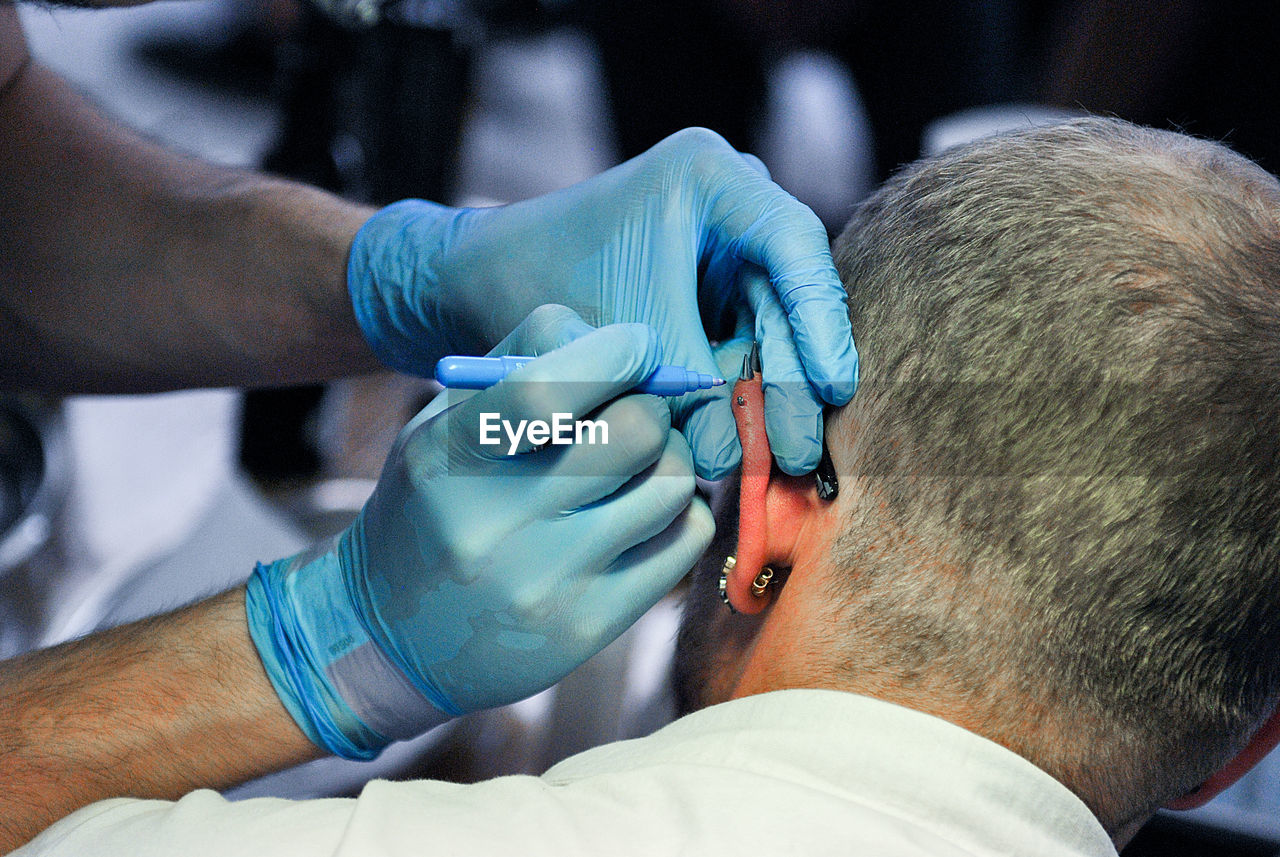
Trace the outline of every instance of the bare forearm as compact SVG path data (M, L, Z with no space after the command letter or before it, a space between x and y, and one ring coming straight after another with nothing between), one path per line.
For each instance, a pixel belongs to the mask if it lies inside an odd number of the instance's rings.
M272 690L247 633L243 590L235 590L172 614L150 619L0 664L0 854L8 852L60 817L95 800L120 796L174 798L196 787L223 787L318 756L318 751L298 729Z
M247 172L220 168L170 154L99 116L50 71L30 64L12 80L0 101L0 260L0 336L7 344L0 356L0 384L63 391L143 391L188 386L289 383L367 370L377 366L357 327L346 290L345 269L352 236L372 211L311 188Z

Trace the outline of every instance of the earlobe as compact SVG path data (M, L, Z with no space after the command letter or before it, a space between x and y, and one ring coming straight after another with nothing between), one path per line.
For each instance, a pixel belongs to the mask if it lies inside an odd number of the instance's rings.
M791 476L774 468L766 478L749 480L744 472L740 490L739 524L736 555L728 558L722 572L722 596L736 612L750 615L760 613L772 603L785 581L793 561L798 535L806 518L821 508L812 478Z
M791 476L772 466L772 458L757 471L753 471L745 454L739 490L739 518L736 556L727 558L722 573L722 597L736 612L751 615L764 611L775 599L794 560L797 537L806 518L821 508L814 481L811 477Z
M736 555L730 555L725 560L722 570L719 585L720 597L732 612L752 615L763 611L771 602L776 588L770 588L775 582L780 580L784 575L770 565L763 566L760 571L747 586L749 597L742 594L743 582L748 578L744 575L737 575L734 571L737 564Z

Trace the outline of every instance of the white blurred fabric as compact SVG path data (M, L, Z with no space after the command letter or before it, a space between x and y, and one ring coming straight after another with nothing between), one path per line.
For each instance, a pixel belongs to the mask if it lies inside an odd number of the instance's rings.
M505 777L467 786L431 781L371 783L357 799L310 803L255 801L228 804L210 792L195 792L177 803L118 800L91 805L53 827L14 857L182 854L186 857L250 855L419 855L425 853L480 855L712 855L876 855L880 857L1115 857L1115 848L1087 807L1065 787L1016 754L944 720L870 698L827 690L788 690L746 697L696 712L645 738L602 746L570 758L540 777Z

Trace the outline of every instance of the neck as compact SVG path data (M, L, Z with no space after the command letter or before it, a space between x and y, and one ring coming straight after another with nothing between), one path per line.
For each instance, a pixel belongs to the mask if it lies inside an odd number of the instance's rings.
M869 613L848 605L833 607L832 588L808 568L799 564L792 569L788 583L768 609L742 655L730 698L788 689L821 689L841 691L878 699L945 720L1008 749L1049 773L1077 794L1105 826L1119 847L1128 841L1153 813L1109 813L1094 794L1060 770L1053 747L1070 751L1077 732L1049 707L1032 701L1017 687L971 670L949 668L942 660L922 660L901 647L884 643L884 633L863 618ZM854 648L832 637L836 627L844 640L857 641Z

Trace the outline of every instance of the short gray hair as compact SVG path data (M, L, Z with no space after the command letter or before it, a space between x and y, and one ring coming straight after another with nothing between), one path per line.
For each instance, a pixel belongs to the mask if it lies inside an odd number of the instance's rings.
M864 665L868 646L905 684L939 682L987 706L998 738L1071 786L1110 828L1193 787L1240 747L1280 693L1280 184L1258 167L1217 144L1106 119L1088 118L983 140L910 165L860 207L834 246L862 359L860 389L853 403L831 421L833 455L842 471L860 476L872 501L858 504L833 553L848 568L861 625L872 632L849 649L849 670Z

